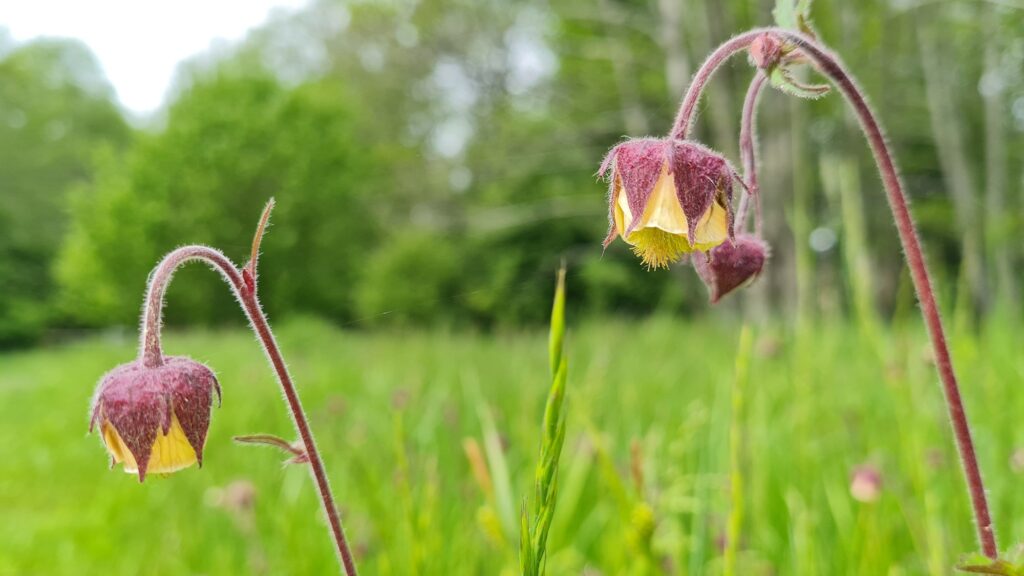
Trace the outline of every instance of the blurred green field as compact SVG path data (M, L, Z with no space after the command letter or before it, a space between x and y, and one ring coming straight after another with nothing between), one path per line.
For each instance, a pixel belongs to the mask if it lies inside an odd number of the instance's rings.
M255 342L244 331L170 333L167 352L189 354L217 369L224 389L224 405L215 411L204 467L139 484L132 476L110 470L98 437L86 435L88 401L101 373L133 356L134 340L99 338L56 348L0 356L0 574L328 574L337 570L331 546L321 526L317 499L302 467L281 467L282 456L268 449L234 445L230 436L262 432L292 437L279 392ZM512 574L516 565L514 527L522 496L530 491L548 379L546 333L404 332L345 332L311 320L281 325L279 337L305 400L364 574ZM795 332L756 328L746 411L740 422L746 445L742 459L744 516L739 562L739 574L950 574L957 555L975 548L966 495L922 330L917 325L892 329L870 342L846 325ZM739 326L728 320L691 322L663 317L640 322L599 320L569 323L569 435L562 461L558 509L550 543L549 574L717 574L729 510L730 393ZM956 334L952 343L1004 547L1024 536L1024 501L1019 494L1024 465L1021 386L1024 376L1018 326L989 324L978 335ZM473 475L463 447L467 438L502 446L508 477L492 466L496 522L480 511L488 500ZM872 504L855 501L849 491L850 472L861 463L877 466L885 479L880 499ZM240 481L250 483L255 495L250 507L236 497Z

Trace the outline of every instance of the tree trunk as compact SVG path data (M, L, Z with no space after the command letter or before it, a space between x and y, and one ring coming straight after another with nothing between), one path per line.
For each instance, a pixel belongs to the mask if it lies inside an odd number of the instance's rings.
M688 85L691 73L690 64L682 38L683 26L682 20L683 4L677 0L658 0L658 7L661 24L660 29L660 35L662 47L665 53L666 77L670 100L674 101L681 98Z
M649 124L642 103L633 72L636 68L635 59L629 44L622 38L615 40L608 39L609 49L609 58L612 65L614 80L620 96L620 102L625 127L628 134L636 136L649 134ZM602 0L598 6L605 21L615 21L614 9L607 0Z
M707 125L711 136L708 141L711 146L731 159L738 157L738 118L737 109L732 106L732 92L729 86L730 76L726 70L719 74L707 85L705 97L700 109L707 112ZM687 31L696 42L690 43L699 47L698 51L703 54L709 53L717 45L728 38L734 31L729 27L728 16L721 2L691 3L683 22L688 25ZM742 85L746 86L747 77Z
M813 318L816 307L815 294L815 258L808 243L813 222L810 175L807 140L807 118L806 103L797 98L789 98L791 126L790 127L792 202L789 218L794 249L796 280L796 310L797 325L804 328Z
M986 211L986 242L987 252L993 267L996 304L1015 314L1017 308L1015 279L1012 265L1010 212L1007 208L1006 194L1007 188L1007 146L1006 123L1007 111L1003 99L1004 85L999 73L998 39L989 39L985 51L984 73L980 87L984 102L985 131ZM993 17L988 20L993 24L990 29L997 30L998 24Z
M875 286L875 268L872 263L866 228L859 169L856 161L846 155L828 154L821 157L819 162L823 185L830 195L839 199L841 209L842 235L841 239L846 281L858 325L868 341L875 342L879 333Z
M935 137L940 166L957 215L957 222L962 242L962 273L965 278L972 308L976 311L984 310L986 303L982 235L976 207L980 202L963 143L960 126L960 117L950 96L952 89L946 79L950 73L938 52L940 44L928 38L922 28L918 28L918 33L932 130Z

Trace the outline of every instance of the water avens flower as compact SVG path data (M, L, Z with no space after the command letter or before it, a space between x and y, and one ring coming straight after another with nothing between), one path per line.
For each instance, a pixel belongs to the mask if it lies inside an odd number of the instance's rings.
M357 576L354 556L345 535L326 472L296 388L258 298L258 259L260 246L274 203L272 199L264 210L255 233L248 262L240 268L219 250L201 245L182 246L167 254L150 274L144 302L138 357L135 361L116 367L101 379L91 405L90 432L98 425L104 443L114 463L121 463L126 472L137 473L141 483L148 473L170 473L202 462L214 391L220 399L220 385L210 369L188 358L164 356L160 336L166 290L176 270L188 262L201 261L219 272L233 293L247 318L276 376L299 438L294 444L268 435L244 436L244 440L284 447L294 456L289 462L309 467L338 555L339 562L346 576Z
M851 474L850 481L850 493L853 499L863 503L871 503L876 501L880 498L883 486L883 480L881 472L874 466L865 464L857 467Z
M732 225L732 203L734 171L722 156L699 144L679 140L633 139L614 147L606 157L600 171L601 177L610 170L609 215L610 229L603 245L608 246L616 236L621 236L650 269L665 267L693 250L706 251L720 244L729 236Z
M727 240L714 248L705 256L698 255L692 259L693 266L709 290L711 303L716 303L723 297L738 288L753 282L760 275L769 253L767 244L763 240L747 234L740 234L733 239Z
M998 547L987 497L970 428L924 253L890 146L885 139L881 123L844 63L813 35L806 12L809 3L801 3L786 25L801 31L780 27L750 30L730 38L713 51L696 72L684 96L668 136L663 140L630 140L614 148L604 160L599 173L612 168L610 202L612 227L604 245L620 234L651 267L663 266L692 248L708 250L722 243L726 236L702 238L696 233L707 209L713 206L708 197L727 211L729 237L743 232L748 205L755 202L755 218L761 211L754 170L754 113L760 91L766 82L785 93L808 99L819 98L831 90L827 85L806 85L796 80L790 68L807 63L828 79L852 110L873 154L928 333L973 511L979 544L985 557L994 560L998 557ZM701 95L713 75L731 56L745 52L759 69L746 98L741 125L741 148L746 179L737 178L749 193L738 211L737 230L733 229L730 207L732 182L720 171L700 174L694 167L711 165L711 158L721 158L689 140ZM757 274L759 255L755 249L744 255L724 247L718 260L712 253L703 277L711 280L712 300ZM660 226L664 219L655 220L647 211L659 183L667 179L671 175L686 224L676 216L672 226ZM660 230L649 235L634 236L636 230ZM712 208L707 223L718 223ZM679 241L680 231L686 229L685 244ZM702 181L686 175L703 175Z
M149 367L138 361L121 365L106 374L98 385L93 399L90 422L90 433L98 426L104 444L111 457L111 465L121 463L125 472L138 475L141 483L148 473L167 474L186 468L194 464L202 465L203 451L208 430L214 393L220 398L220 386L213 372L204 365L183 357L165 357L159 366Z

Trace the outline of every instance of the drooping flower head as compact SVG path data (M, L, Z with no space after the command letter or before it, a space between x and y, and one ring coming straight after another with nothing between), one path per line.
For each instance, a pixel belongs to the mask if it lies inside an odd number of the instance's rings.
M752 282L758 277L768 256L768 246L762 239L741 233L734 238L726 241L712 249L706 257L696 257L692 259L693 265L699 276L708 287L711 303L716 303L723 297L739 287Z
M725 158L701 145L689 141L656 139L633 139L612 148L598 172L602 176L610 170L609 216L611 229L603 245L608 246L616 236L621 236L649 268L665 267L685 254L695 250L706 251L720 244L729 237L732 226L732 203L734 171Z
M220 386L213 372L204 365L183 357L165 357L161 366L148 367L137 361L118 366L103 377L97 387L92 404L89 431L93 431L98 423L103 442L111 456L111 465L121 463L125 472L138 474L140 482L144 480L147 473L171 473L197 463L201 466L214 392L220 402Z

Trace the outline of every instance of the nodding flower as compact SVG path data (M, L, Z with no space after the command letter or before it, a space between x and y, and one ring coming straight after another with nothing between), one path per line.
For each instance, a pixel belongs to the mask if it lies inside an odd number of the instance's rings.
M867 464L858 466L851 474L850 481L850 494L856 500L863 503L869 503L877 501L881 496L883 485L883 478L881 472L874 466Z
M662 268L695 250L707 251L722 243L731 235L733 214L731 209L735 171L724 157L699 144L687 141L649 138L629 140L613 148L606 157L599 172L602 177L609 171L609 210L610 230L604 243L606 247L619 235L633 250L649 268Z
M93 431L98 423L103 442L111 457L111 465L121 463L125 472L138 475L141 483L148 473L168 474L198 463L201 467L204 446L210 421L213 393L220 401L220 386L212 371L204 365L183 357L165 357L159 366L149 367L138 361L118 366L103 377L97 387L92 404L89 431Z

